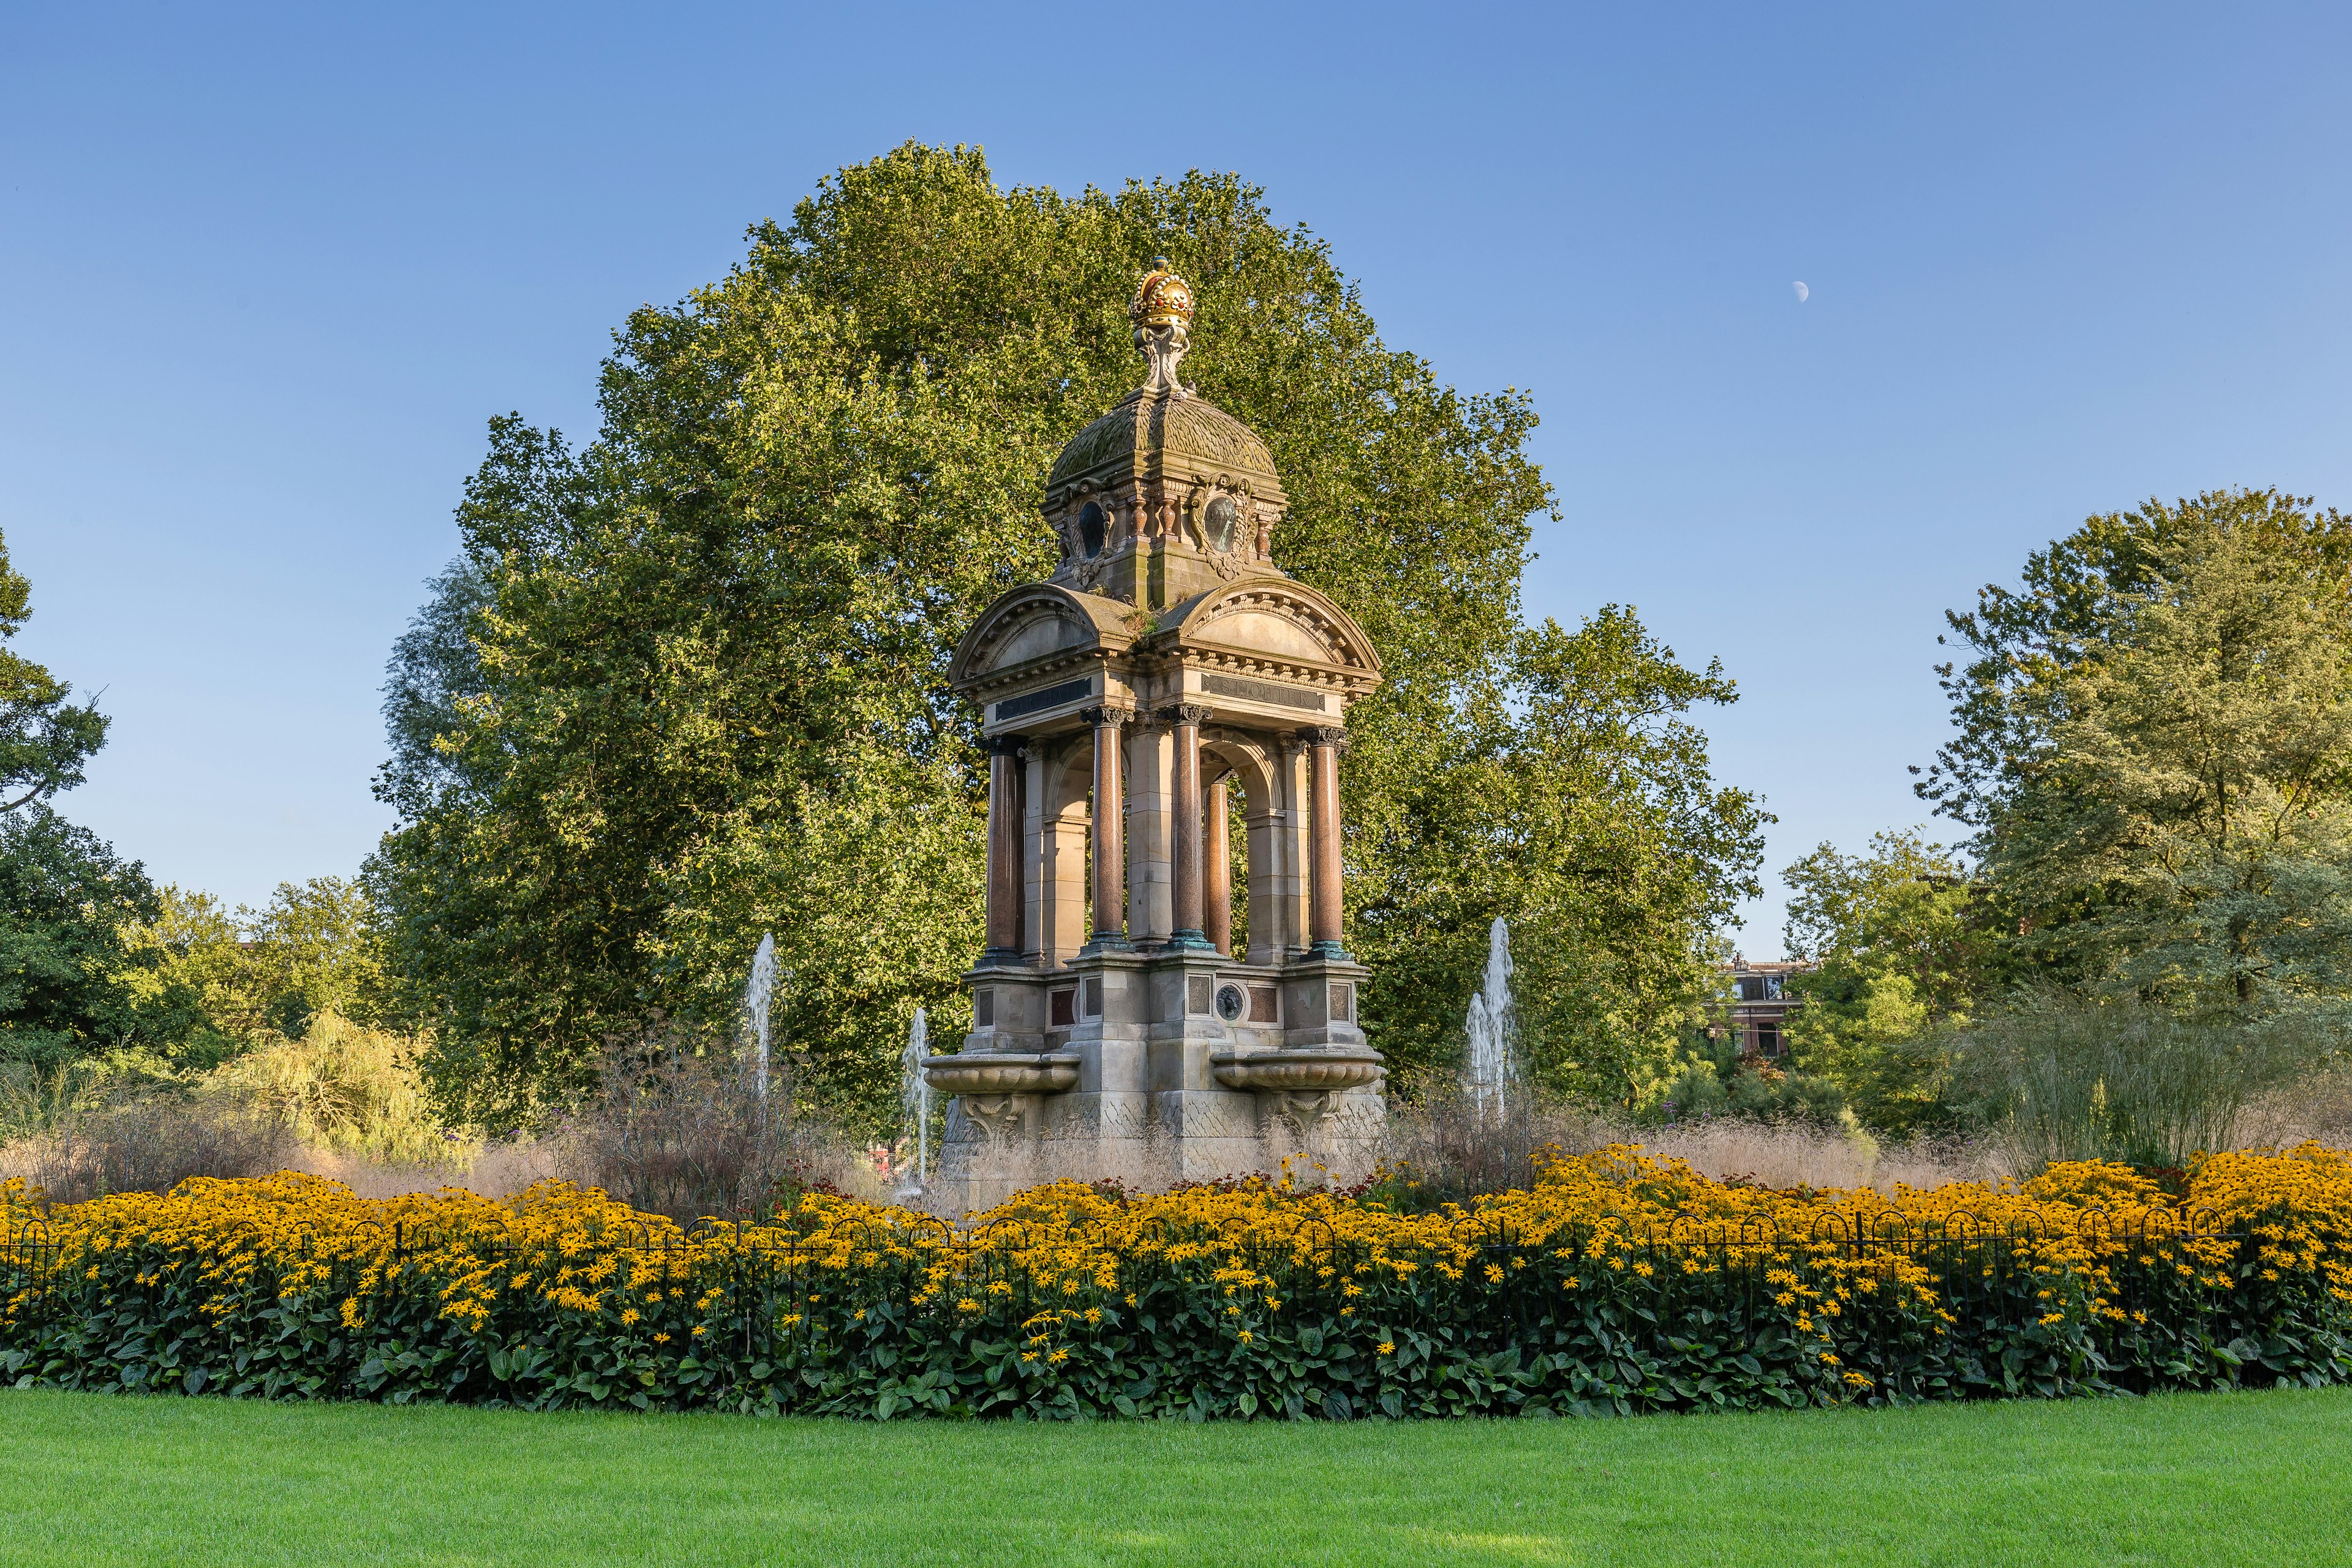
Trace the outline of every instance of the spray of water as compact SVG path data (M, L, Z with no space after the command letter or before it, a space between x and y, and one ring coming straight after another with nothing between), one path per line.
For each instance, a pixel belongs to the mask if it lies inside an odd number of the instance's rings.
M926 1010L917 1007L902 1058L901 1099L903 1114L910 1123L917 1153L906 1191L920 1193L928 1179L928 1132L930 1117L930 1087L921 1068L929 1048Z
M1508 1099L1516 1092L1518 1074L1516 1017L1509 984L1513 971L1506 920L1496 917L1490 927L1490 948L1481 989L1470 1001L1466 1023L1469 1048L1463 1081L1475 1115L1482 1121L1501 1121L1507 1114Z
M772 933L763 933L754 955L745 995L745 1008L754 1037L756 1096L763 1106L768 1095L771 1053L770 1007L777 972Z

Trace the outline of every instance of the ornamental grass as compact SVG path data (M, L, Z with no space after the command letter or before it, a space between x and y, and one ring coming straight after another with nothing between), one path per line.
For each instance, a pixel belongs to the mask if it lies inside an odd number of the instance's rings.
M913 1212L813 1193L762 1225L679 1225L558 1182L497 1202L457 1191L372 1201L317 1176L189 1180L173 1191L41 1208L19 1182L5 1186L0 1369L16 1385L509 1405L900 1415L1300 1417L1584 1415L2131 1392L2352 1379L2352 1156L2313 1145L2210 1158L2168 1187L2116 1163L2061 1163L2022 1184L1784 1192L1717 1182L1629 1146L1551 1163L1530 1187L1408 1215L1366 1198L1254 1179L1133 1198L1066 1182L1036 1188L958 1228Z

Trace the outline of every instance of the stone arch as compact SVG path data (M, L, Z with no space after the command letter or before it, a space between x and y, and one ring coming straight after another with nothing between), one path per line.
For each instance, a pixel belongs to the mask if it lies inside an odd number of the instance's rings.
M1239 784L1242 790L1246 848L1245 893L1246 950L1241 954L1251 963L1276 963L1302 942L1304 879L1303 799L1295 782L1297 755L1277 736L1222 726L1203 730L1202 741L1205 776L1213 766Z
M1090 730L1044 737L1029 742L1024 831L1024 957L1048 969L1066 965L1087 940L1088 861L1092 838L1091 788L1094 741Z

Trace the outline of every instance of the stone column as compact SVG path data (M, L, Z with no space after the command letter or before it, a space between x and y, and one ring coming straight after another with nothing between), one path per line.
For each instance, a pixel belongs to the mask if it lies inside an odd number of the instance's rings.
M1221 773L1206 789L1204 796L1204 838L1202 854L1204 934L1209 944L1221 953L1230 954L1232 946L1231 855L1227 773Z
M1096 708L1081 714L1093 726L1095 745L1092 819L1092 945L1126 946L1125 832L1121 728L1130 715L1119 709Z
M1342 943L1341 838L1338 758L1349 741L1345 729L1328 726L1300 731L1312 751L1312 785L1310 921L1311 951L1316 956L1346 957Z
M1210 716L1207 708L1180 704L1162 710L1173 734L1172 931L1170 945L1179 948L1205 948L1202 854L1202 825L1199 745L1200 725Z
M1171 930L1170 840L1171 732L1163 726L1139 717L1126 727L1123 768L1127 791L1128 909L1127 931L1130 944L1164 942Z
M1307 804L1310 795L1308 744L1294 731L1281 735L1274 786L1270 795L1266 838L1268 851L1263 869L1264 900L1260 897L1261 866L1251 868L1251 946L1254 963L1281 963L1307 950L1307 868L1310 860Z
M1021 958L1023 884L1022 843L1024 827L1019 772L1024 737L1003 735L991 741L991 780L987 844L987 947L982 963L1017 964Z

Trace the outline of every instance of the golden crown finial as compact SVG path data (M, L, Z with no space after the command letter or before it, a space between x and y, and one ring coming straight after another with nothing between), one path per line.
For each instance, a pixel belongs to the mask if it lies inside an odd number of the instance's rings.
M1143 391L1151 394L1164 394L1181 398L1191 394L1176 378L1176 367L1189 348L1189 325L1195 310L1191 286L1168 268L1166 258L1159 258L1141 279L1129 308L1136 346L1145 356L1150 368Z
M1191 287L1181 276L1169 269L1166 257L1157 258L1140 281L1129 309L1130 320L1137 328L1166 326L1180 323L1189 325L1194 314L1194 300Z

